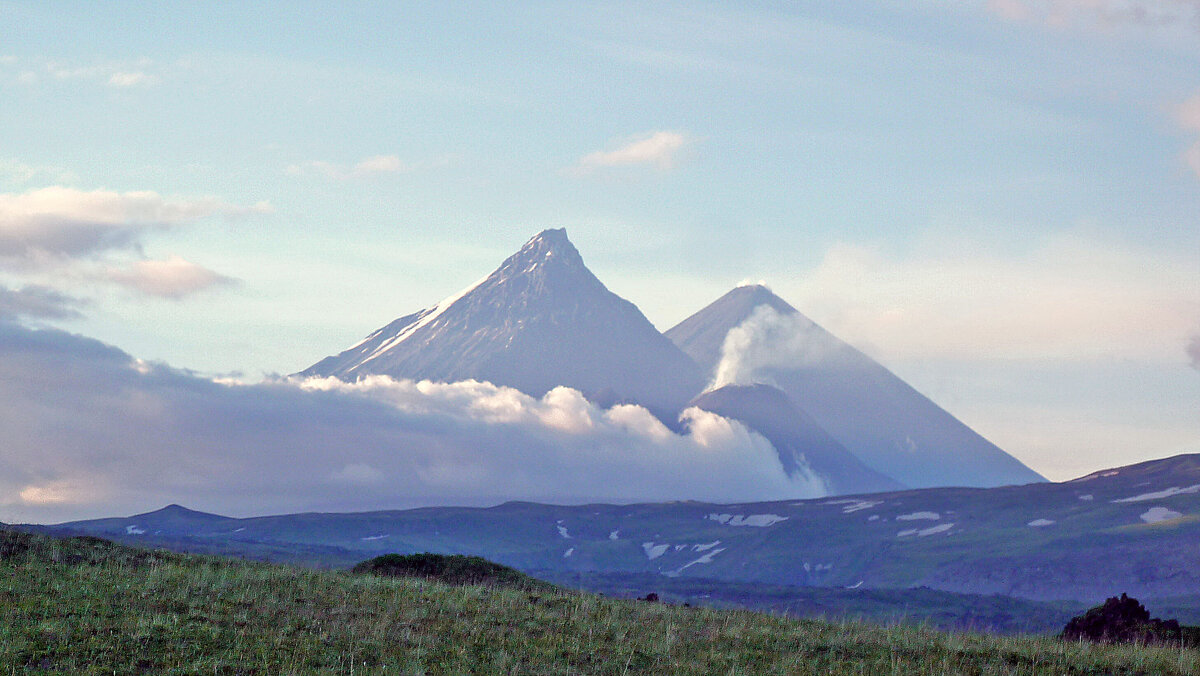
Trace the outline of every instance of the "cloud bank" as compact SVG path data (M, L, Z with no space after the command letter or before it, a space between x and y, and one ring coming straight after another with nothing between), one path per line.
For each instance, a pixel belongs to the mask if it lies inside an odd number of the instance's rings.
M681 500L742 501L820 496L821 486L787 478L771 444L739 424L694 408L684 413L685 432L674 433L639 406L594 407L573 389L557 388L538 400L511 389L472 381L444 384L371 377L353 385L332 379L245 384L213 381L164 366L140 362L112 346L56 330L36 330L0 321L0 429L5 429L5 452L0 458L0 521L47 521L143 511L173 502L227 514L257 514L311 510L358 510L453 504L485 505L515 499L564 503Z

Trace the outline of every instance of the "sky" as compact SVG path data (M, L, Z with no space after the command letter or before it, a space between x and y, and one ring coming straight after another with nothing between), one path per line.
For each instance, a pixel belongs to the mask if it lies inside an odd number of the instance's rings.
M1182 452L1200 452L1200 4L1194 0L1025 0L769 3L284 3L0 2L0 317L14 324L3 347L15 366L35 364L27 344L53 346L67 383L92 382L95 353L111 349L202 390L217 377L276 392L271 376L296 372L400 316L431 305L485 275L540 229L564 226L592 271L664 331L744 280L761 280L806 315L872 356L999 446L1052 480ZM40 499L0 497L0 519L78 513L63 460L2 489ZM35 411L19 381L5 386L12 410L53 412L53 398ZM168 398L153 382L131 390L160 403ZM134 497L89 505L135 507ZM34 467L9 450L10 467ZM98 403L79 401L79 421Z

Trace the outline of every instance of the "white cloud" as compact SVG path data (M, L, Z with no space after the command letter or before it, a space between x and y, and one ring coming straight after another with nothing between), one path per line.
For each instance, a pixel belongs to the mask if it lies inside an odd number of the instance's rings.
M53 79L61 81L76 80L84 80L119 88L125 88L154 85L159 81L160 77L147 71L155 66L154 61L146 58L136 60L96 63L85 65L74 65L51 61L44 63L44 72ZM29 73L34 76L28 79L29 84L37 81L36 75Z
M590 153L581 159L576 169L582 172L589 172L600 168L645 165L653 166L661 170L671 169L675 164L678 153L693 141L689 137L679 131L657 131L624 140L614 149Z
M361 510L443 504L493 504L513 498L557 503L624 502L694 499L728 502L820 496L821 486L787 478L771 445L739 424L696 409L685 412L683 433L673 432L644 410L630 405L598 410L575 391L559 387L538 400L511 389L472 381L446 384L371 377L352 385L331 379L235 385L218 383L160 365L146 364L99 342L53 330L36 331L0 321L0 429L4 429L4 453L0 455L0 521L41 521L140 511L176 501L197 508L237 514L311 510Z
M173 299L182 298L212 287L233 284L234 280L172 254L165 260L146 260L138 261L125 268L110 268L104 276L108 280L147 295Z
M1200 93L1196 93L1177 108L1176 113L1176 119L1182 129L1200 135ZM1192 171L1200 178L1200 136L1198 136L1193 143L1184 153L1184 160Z
M1200 1L1194 0L989 0L984 4L988 11L1006 20L1037 23L1058 28L1090 28L1111 29L1122 26L1153 28L1182 26L1194 29L1200 20Z
M157 77L138 71L127 72L122 71L113 73L108 79L108 84L117 87L124 87L147 86L157 83Z
M1168 363L1179 361L1179 337L1189 335L1200 318L1200 266L1189 252L1139 248L1131 244L1105 242L1078 235L1057 235L1036 242L1021 256L1002 256L971 244L901 257L887 255L877 248L843 244L828 249L820 265L783 291L785 296L845 340L889 359L1041 359L1084 360L1102 356Z
M57 185L21 193L0 193L0 263L19 266L39 265L95 255L106 251L136 248L140 237L148 231L167 229L213 216L234 218L254 213L270 213L270 205L264 202L251 206L234 205L212 198L190 199L170 199L149 191L119 192L104 190L84 191Z
M77 176L72 172L59 167L40 165L32 165L10 158L4 159L0 157L0 178L22 186L35 182L71 183L77 180Z
M405 169L398 156L394 155L378 155L362 159L354 166L353 172L359 175L365 175L375 173L397 172Z
M381 174L411 171L414 167L404 164L397 155L377 155L364 158L353 165L346 165L316 160L290 165L285 170L286 174L298 176L309 174L321 175L331 179L342 180L367 177Z

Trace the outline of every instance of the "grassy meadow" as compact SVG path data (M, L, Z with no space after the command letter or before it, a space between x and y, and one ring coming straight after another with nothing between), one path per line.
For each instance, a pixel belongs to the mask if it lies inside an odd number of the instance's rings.
M61 539L0 530L0 674L74 673L286 674L290 673L403 674L479 673L494 674L946 674L1200 674L1200 652L1178 648L1068 644L1049 637L1009 637L939 632L928 628L795 620L743 611L701 609L616 599L539 586L451 586L440 582L301 568L130 548L94 538Z

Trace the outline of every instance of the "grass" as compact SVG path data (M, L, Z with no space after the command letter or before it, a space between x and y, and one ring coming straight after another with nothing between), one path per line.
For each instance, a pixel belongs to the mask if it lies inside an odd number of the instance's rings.
M454 586L426 580L327 571L135 549L91 538L52 539L43 536L0 531L0 674L39 673L105 674L120 673L271 674L328 672L361 674L484 673L492 674L653 673L706 674L1145 674L1200 673L1200 652L1166 647L1104 646L1064 643L1048 637L1003 637L939 632L920 627L791 620L743 611L721 611L621 600L568 591L481 586Z

